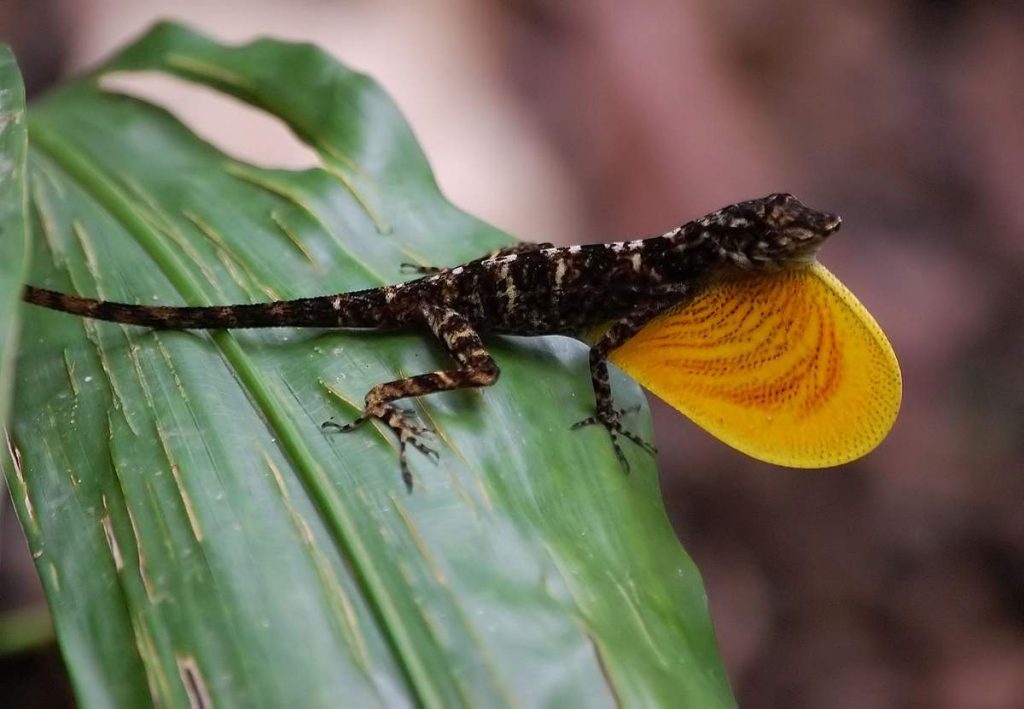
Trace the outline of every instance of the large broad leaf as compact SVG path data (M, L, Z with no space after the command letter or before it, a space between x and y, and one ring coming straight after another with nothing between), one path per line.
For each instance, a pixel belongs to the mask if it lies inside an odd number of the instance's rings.
M352 418L370 384L444 365L440 349L420 335L300 331L162 332L90 321L25 306L26 335L19 359L9 480L53 612L56 629L77 693L85 705L380 705L731 705L698 574L673 535L660 501L653 461L636 454L631 477L623 475L603 430L568 431L593 408L583 345L556 337L492 341L503 379L486 391L433 396L414 405L439 435L440 464L410 453L417 489L409 496L399 480L394 440L372 425L347 435L322 434L320 422ZM397 281L401 261L454 264L509 242L508 237L452 208L438 193L423 156L391 102L366 77L350 72L313 47L264 41L229 49L175 25L161 25L95 73L63 87L31 108L29 158L35 285L115 300L167 304L244 302L323 294ZM103 73L153 69L213 87L278 116L322 157L323 168L304 172L264 171L231 159L196 138L162 109L99 88ZM616 380L622 406L643 401L635 384ZM650 436L646 413L634 423Z

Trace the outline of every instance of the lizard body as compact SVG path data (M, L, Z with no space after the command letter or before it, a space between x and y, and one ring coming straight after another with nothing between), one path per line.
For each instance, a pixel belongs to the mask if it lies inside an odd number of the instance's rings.
M611 325L590 350L590 367L596 402L595 415L575 425L600 424L609 431L617 458L629 469L618 440L622 436L653 453L653 447L624 428L611 399L606 357L658 314L687 301L706 284L744 272L782 270L811 262L819 245L841 225L839 217L808 208L789 194L777 194L734 204L658 236L634 241L566 247L523 243L453 268L417 268L424 276L408 282L365 290L269 303L200 307L145 306L95 300L27 286L23 297L29 303L97 319L164 329L218 329L272 327L304 327L430 330L457 364L456 368L414 376L374 386L366 395L363 415L345 426L326 421L324 427L347 432L371 418L380 420L399 436L402 478L410 489L413 481L404 454L408 443L430 457L437 454L421 440L425 430L409 420L409 414L393 404L395 400L442 391L487 386L497 381L501 370L485 348L481 333L578 335L606 323Z

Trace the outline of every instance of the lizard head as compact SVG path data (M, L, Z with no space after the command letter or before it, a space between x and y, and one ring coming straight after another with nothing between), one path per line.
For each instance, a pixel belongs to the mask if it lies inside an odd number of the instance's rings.
M779 270L803 265L813 260L818 249L827 237L839 229L842 220L836 215L811 209L790 194L776 193L763 198L737 203L712 214L698 221L718 246L719 252L726 262L745 271L758 270Z

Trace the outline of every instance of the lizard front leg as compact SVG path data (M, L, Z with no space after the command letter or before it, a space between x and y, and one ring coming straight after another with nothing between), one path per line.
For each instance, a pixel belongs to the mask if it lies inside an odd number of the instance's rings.
M629 315L614 323L590 349L589 358L592 383L595 396L596 414L572 425L573 430L599 423L608 431L615 454L626 472L630 472L630 465L619 443L619 436L626 438L652 455L656 453L654 446L623 426L621 422L623 411L615 408L609 378L607 359L611 352L637 333L655 316L680 299L676 297L666 301L658 300L642 306Z
M413 479L406 460L406 445L410 444L429 457L437 459L438 453L423 443L421 436L428 430L409 421L412 414L391 403L402 398L415 397L437 392L488 386L497 381L501 370L485 348L479 335L462 315L450 308L428 305L420 309L424 321L458 364L458 368L422 374L376 385L366 393L364 413L349 424L341 425L327 420L321 428L332 428L340 432L348 432L370 419L378 419L399 437L399 455L402 478L411 493Z

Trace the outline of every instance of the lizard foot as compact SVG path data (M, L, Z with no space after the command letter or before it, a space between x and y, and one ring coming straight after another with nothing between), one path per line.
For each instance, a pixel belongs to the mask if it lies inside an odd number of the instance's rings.
M444 269L437 267L420 265L407 262L400 263L400 271L404 273L432 274L441 272Z
M433 434L431 430L414 422L416 418L413 412L388 404L383 404L365 410L358 418L344 425L329 421L322 423L321 428L325 430L330 429L343 433L352 431L370 419L377 419L396 433L399 440L399 459L402 479L410 493L413 488L413 478L407 462L406 453L407 445L411 445L436 464L439 460L439 453L424 442L424 437Z
M633 413L639 410L639 407L632 407L628 409L610 410L604 412L600 411L595 415L582 420L574 424L571 428L575 430L592 425L602 425L609 433L614 451L617 458L627 474L630 474L631 467L619 443L620 436L625 438L644 450L653 455L657 453L657 449L651 444L636 434L625 428L621 422L621 417L625 414Z

